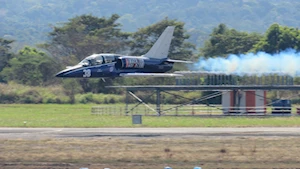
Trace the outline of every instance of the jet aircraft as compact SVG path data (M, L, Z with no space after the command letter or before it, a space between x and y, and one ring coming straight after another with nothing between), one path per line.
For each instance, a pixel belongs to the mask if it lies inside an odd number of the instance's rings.
M172 73L164 73L172 69L174 63L192 63L189 61L177 60L173 60L168 58L168 54L175 26L168 26L160 36L156 42L146 54L141 56L125 56L117 54L110 54L106 53L98 54L94 54L87 57L79 63L77 65L68 67L64 70L56 74L56 77L77 78L103 78L126 77L134 77L139 76L144 77L148 76L155 77L164 77L181 76L183 75Z

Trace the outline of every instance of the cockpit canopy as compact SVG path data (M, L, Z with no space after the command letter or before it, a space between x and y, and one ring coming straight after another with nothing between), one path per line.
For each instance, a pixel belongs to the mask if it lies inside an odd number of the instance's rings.
M94 66L104 64L115 62L116 62L116 60L120 57L121 57L120 55L112 54L94 54L92 55L91 55L82 60L79 64L79 65L86 66Z

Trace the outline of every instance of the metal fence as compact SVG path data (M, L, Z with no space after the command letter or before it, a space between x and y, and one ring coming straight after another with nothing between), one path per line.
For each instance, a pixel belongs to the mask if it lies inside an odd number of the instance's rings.
M295 107L288 109L285 107L276 107L276 111L274 107L223 107L220 105L209 106L205 105L190 105L179 107L175 105L161 105L161 115L187 116L198 115L271 115L271 114L275 115L298 114L300 111L300 109ZM149 105L154 109L150 109L144 106L136 107L133 105L129 105L128 107L124 106L96 106L92 107L91 112L92 115L147 115L151 116L152 115L157 115L157 112L153 111L155 109L155 105Z

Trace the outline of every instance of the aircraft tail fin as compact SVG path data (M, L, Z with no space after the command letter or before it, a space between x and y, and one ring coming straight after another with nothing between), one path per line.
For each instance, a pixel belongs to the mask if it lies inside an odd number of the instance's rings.
M168 56L170 46L173 35L173 34L175 27L173 26L168 26L160 36L153 46L151 48L144 56L149 58L162 59L167 58Z

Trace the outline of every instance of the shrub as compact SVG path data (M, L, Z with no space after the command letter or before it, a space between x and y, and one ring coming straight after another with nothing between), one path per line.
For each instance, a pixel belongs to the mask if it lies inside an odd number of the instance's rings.
M8 93L6 94L4 93L0 95L0 103L6 104L9 103L16 103L19 99L18 95L14 93Z
M42 103L43 100L41 96L38 91L34 90L30 90L28 91L23 94L22 95L20 101L22 103Z

